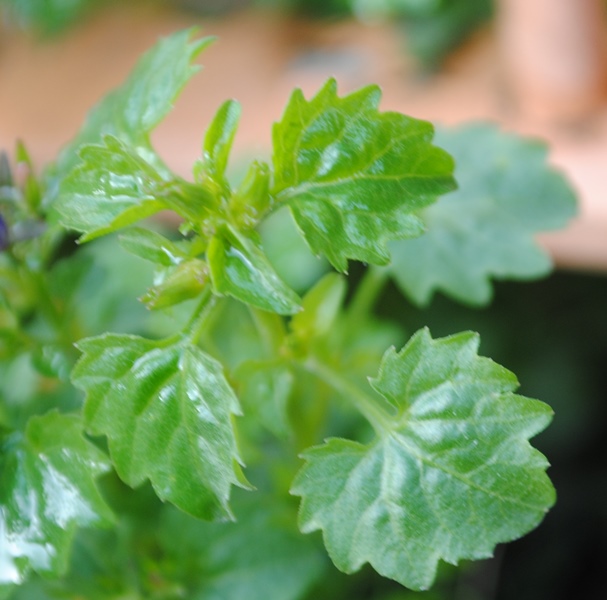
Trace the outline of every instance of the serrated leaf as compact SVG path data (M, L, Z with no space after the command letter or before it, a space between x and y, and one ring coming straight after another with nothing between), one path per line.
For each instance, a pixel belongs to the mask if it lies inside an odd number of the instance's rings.
M59 200L55 207L60 214L61 225L86 234L80 239L86 241L124 227L168 207L159 197L164 182L160 174L131 148L113 136L104 136L103 145L90 145L83 148L80 154L82 161L62 183L59 193Z
M213 286L218 293L230 295L246 303L268 311L286 315L295 313L300 309L299 296L279 278L262 249L254 232L246 235L228 226L219 228L209 244L207 255Z
M299 89L293 93L281 121L273 127L273 160L275 175L273 191L279 201L288 203L295 220L312 250L325 255L338 270L345 272L349 258L376 264L386 264L390 257L386 244L390 240L420 235L424 226L415 213L435 200L437 196L453 189L452 160L444 151L432 145L433 125L393 112L379 113L378 106L381 94L377 86L369 86L342 98L337 97L335 80L329 80L315 97L308 102Z
M173 266L178 264L187 258L187 254L184 252L174 243L161 234L155 231L138 227L132 227L120 235L119 240L120 244L128 251L146 260L165 266Z
M54 411L44 415L31 418L23 436L15 434L3 441L0 483L0 594L12 586L22 583L31 570L46 575L60 575L65 571L72 540L78 527L106 525L112 520L112 515L96 487L95 479L110 469L110 463L105 454L83 437L81 419L74 415L65 415Z
M337 568L352 573L368 562L381 574L414 589L426 589L432 584L439 559L455 564L460 560L490 557L496 544L517 538L535 527L555 501L554 490L545 472L548 464L544 456L530 446L528 439L546 427L553 416L549 406L513 393L518 384L513 374L488 359L477 356L478 336L469 332L433 341L426 329L417 333L399 354L390 349L383 358L378 378L372 381L372 386L392 404L397 412L386 420L384 433L367 445L336 438L305 452L306 463L295 480L292 492L301 496L300 527L305 533L322 528L326 547Z
M131 335L106 334L80 341L77 346L84 353L71 374L74 384L87 393L84 413L86 426L93 435L107 435L112 460L120 477L133 488L149 479L160 498L171 502L189 514L206 519L223 519L232 517L228 504L232 484L247 486L241 471L231 418L240 412L237 400L225 379L220 364L197 347L185 342L167 346L154 341Z
M216 210L216 200L208 189L200 185L192 184L176 177L166 177L148 162L139 156L135 150L118 139L109 135L104 137L102 145L86 145L80 151L82 161L62 182L54 209L59 216L60 223L64 226L85 233L79 241L87 241L123 228L165 209L173 210L187 220L197 221L208 216L210 210Z
M420 305L426 305L437 290L463 302L476 305L488 304L492 295L491 277L526 279L545 275L551 268L550 257L533 239L537 233L563 227L576 213L575 196L563 176L547 164L547 150L541 143L502 132L490 125L470 125L454 130L437 132L437 142L451 152L456 161L456 173L459 189L423 211L422 215L428 227L427 233L418 239L398 241L391 245L393 260L390 271L403 292Z
M215 39L210 37L192 40L195 29L187 29L163 38L140 59L126 81L100 101L91 111L78 135L62 152L55 166L53 176L61 180L78 162L77 149L84 144L98 144L108 134L117 137L157 166L163 164L150 147L149 134L171 110L174 100L199 67L192 64L197 55Z

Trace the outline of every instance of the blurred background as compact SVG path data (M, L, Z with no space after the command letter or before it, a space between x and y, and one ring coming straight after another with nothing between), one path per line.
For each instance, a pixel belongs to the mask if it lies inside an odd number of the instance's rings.
M220 104L230 96L242 102L243 114L235 151L242 158L269 154L271 123L278 119L294 86L311 96L330 75L337 78L341 94L373 82L383 88L382 108L449 125L476 120L497 122L506 130L544 139L549 145L551 162L566 174L579 196L580 214L565 231L542 235L541 242L554 256L557 272L541 282L499 282L492 306L483 310L462 307L440 296L424 311L404 306L402 296L393 288L388 289L385 317L401 321L409 330L428 323L435 337L470 328L482 333L482 352L516 372L522 384L521 393L547 401L556 411L555 423L535 441L548 457L560 500L540 527L524 539L499 549L494 560L466 566L458 577L445 576L433 592L410 596L435 600L522 600L565 599L604 600L607 596L607 283L607 21L605 0L269 0L0 0L0 149L12 150L17 139L24 139L37 165L42 168L78 130L90 106L124 79L140 55L161 36L186 26L199 25L203 33L220 38L202 57L204 69L185 90L174 111L154 133L154 143L168 164L184 176L199 154L203 131Z

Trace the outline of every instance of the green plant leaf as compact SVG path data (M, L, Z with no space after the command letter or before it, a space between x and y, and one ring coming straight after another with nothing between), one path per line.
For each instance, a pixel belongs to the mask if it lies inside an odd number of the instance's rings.
M83 242L119 229L151 215L168 207L159 197L164 182L159 173L133 150L118 139L109 135L104 137L102 145L90 145L83 147L80 153L82 161L62 183L56 208L60 215L60 221L63 226L84 233Z
M146 260L165 266L174 266L180 264L188 255L184 252L174 243L161 234L155 231L138 227L131 227L119 236L120 244L128 251Z
M23 434L13 434L3 440L0 480L0 595L13 585L20 585L31 570L46 575L60 575L65 571L72 540L78 527L107 525L112 519L112 515L96 487L95 478L111 469L107 456L83 437L81 419L74 415L66 415L53 411L41 416L31 417Z
M273 127L273 160L275 175L273 190L277 200L288 204L299 227L313 252L324 254L339 271L346 271L349 258L376 264L387 264L390 258L386 241L419 235L423 230L423 224L415 213L435 201L437 196L453 189L452 160L444 151L432 145L433 125L393 112L379 113L378 106L381 94L377 86L369 86L342 98L337 97L335 80L329 80L315 97L308 102L299 89L293 93L281 121Z
M551 268L550 257L534 240L536 233L561 228L576 212L575 196L563 176L546 163L546 147L542 143L503 133L491 125L469 125L455 130L438 132L436 141L453 154L457 164L456 171L459 189L421 212L429 230L419 239L398 241L391 245L393 260L390 271L403 292L420 305L427 304L435 291L439 290L460 301L476 305L488 304L492 295L491 278L533 278L546 274Z
M346 282L343 276L333 273L328 273L304 296L302 303L302 311L294 316L290 323L290 328L295 337L301 340L306 340L321 336L331 329L334 324L343 303L346 292Z
M169 345L130 335L105 334L99 337L82 340L76 345L84 353L71 374L74 384L87 393L84 413L86 426L93 435L107 435L112 460L121 479L134 488L149 479L161 500L168 500L189 514L206 519L232 518L228 503L232 484L247 486L241 471L231 417L240 412L237 400L224 377L221 365L195 346L185 342Z
M167 269L162 280L150 288L146 292L140 299L147 307L152 310L165 308L198 297L208 284L208 269L206 263L199 259L190 259L180 263L176 267Z
M170 111L175 99L188 81L199 68L192 63L199 53L215 40L211 37L192 40L196 29L187 29L163 38L140 59L126 81L100 101L91 111L77 136L61 153L51 175L60 180L78 163L78 149L84 144L98 144L108 134L118 138L157 166L163 164L151 148L149 134Z
M221 226L210 241L207 256L214 288L218 293L230 295L244 302L265 310L282 314L292 314L300 310L299 296L279 278L262 249L254 232L245 235L228 226Z
M496 544L517 538L535 527L555 501L554 490L545 472L548 463L543 455L530 446L527 439L545 428L553 415L548 405L512 393L519 384L512 373L488 359L477 356L478 336L469 332L435 340L423 329L398 353L392 348L386 353L372 386L395 408L395 414L385 419L385 430L368 445L342 439L332 439L305 452L306 462L295 480L292 491L301 496L300 527L305 533L322 528L329 555L340 570L353 573L368 561L381 575L394 579L411 589L426 589L433 583L439 559L455 564L460 560L490 557Z
M241 113L240 104L234 100L228 100L220 107L206 133L203 145L203 154L202 167L205 174L228 191L229 187L225 178L225 173L231 148L237 129Z

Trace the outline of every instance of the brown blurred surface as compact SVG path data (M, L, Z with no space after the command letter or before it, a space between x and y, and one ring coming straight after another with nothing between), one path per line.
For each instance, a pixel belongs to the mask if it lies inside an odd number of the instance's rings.
M355 22L327 23L297 21L275 13L237 12L223 18L196 18L159 7L124 6L104 11L52 41L38 41L22 33L3 31L0 41L0 148L11 148L17 138L24 139L39 166L53 159L58 149L76 133L88 110L101 96L124 79L140 55L162 35L198 23L203 33L220 37L202 56L203 71L188 85L172 113L153 135L158 151L177 172L186 175L198 155L204 130L216 109L227 98L237 98L243 106L243 115L235 146L241 156L268 154L271 123L278 119L293 87L301 87L307 95L313 94L328 76L336 76L342 94L369 83L377 83L384 89L383 107L448 125L476 119L499 121L505 129L539 137L550 143L552 161L565 172L579 193L583 212L566 231L541 236L561 267L607 270L607 103L603 103L583 119L564 124L520 114L507 87L496 37L490 29L474 37L463 49L452 56L439 74L422 77L404 51L401 33L389 25L364 25Z

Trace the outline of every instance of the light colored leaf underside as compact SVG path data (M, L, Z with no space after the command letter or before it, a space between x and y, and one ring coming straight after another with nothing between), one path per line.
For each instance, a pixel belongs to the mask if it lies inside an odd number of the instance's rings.
M396 409L390 429L368 445L336 438L305 452L306 463L296 478L292 492L302 497L300 524L304 532L322 529L327 550L338 568L346 572L356 571L367 561L381 574L416 590L426 589L433 583L439 559L455 564L460 560L490 557L496 544L518 538L537 525L554 502L554 490L546 474L547 460L527 440L548 425L552 413L545 404L512 393L518 383L510 372L489 360L477 356L478 336L466 333L433 341L425 330L417 334L398 355L393 349L386 354L373 385Z

